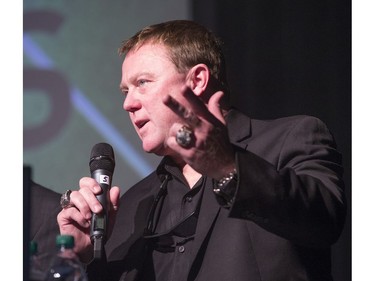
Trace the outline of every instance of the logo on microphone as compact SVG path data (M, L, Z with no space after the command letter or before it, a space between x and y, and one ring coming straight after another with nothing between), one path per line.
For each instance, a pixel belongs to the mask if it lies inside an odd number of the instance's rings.
M100 185L101 183L106 184L108 185L110 181L110 177L107 175L100 175L99 180Z

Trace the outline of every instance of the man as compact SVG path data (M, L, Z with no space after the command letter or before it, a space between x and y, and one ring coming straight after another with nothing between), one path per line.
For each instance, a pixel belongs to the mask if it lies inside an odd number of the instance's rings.
M50 264L51 259L56 253L56 237L59 233L59 227L57 223L56 218L61 208L59 204L60 194L33 181L30 181L30 209L29 218L25 218L25 225L29 226L29 240L37 242L39 259L41 263L41 269L47 270ZM27 219L30 220L28 225Z
M119 52L125 56L120 87L125 96L123 107L128 112L145 151L164 157L155 171L134 186L119 199L119 187L111 187L111 219L115 220L112 234L106 246L106 260L90 262L92 256L89 229L91 215L103 209L94 196L101 193L99 185L91 178L81 178L79 191L72 191L70 198L71 208L64 208L57 217L61 232L73 234L77 242L76 249L82 261L87 262L90 280L270 280L331 280L330 267L330 246L338 239L343 226L346 207L342 178L341 155L337 152L333 138L324 124L315 117L297 116L265 121L251 119L229 105L224 59L218 39L203 27L191 21L177 20L146 27L124 43Z

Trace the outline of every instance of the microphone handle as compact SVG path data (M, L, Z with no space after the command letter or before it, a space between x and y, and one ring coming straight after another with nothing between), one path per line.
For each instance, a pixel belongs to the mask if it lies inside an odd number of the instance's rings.
M103 207L103 211L98 214L93 213L91 221L90 234L90 239L94 246L94 258L99 259L102 257L104 249L104 244L106 240L107 229L108 219L108 214L110 206L109 191L111 185L112 173L102 169L97 170L93 171L91 177L97 181L102 189L102 193L96 196L99 201Z

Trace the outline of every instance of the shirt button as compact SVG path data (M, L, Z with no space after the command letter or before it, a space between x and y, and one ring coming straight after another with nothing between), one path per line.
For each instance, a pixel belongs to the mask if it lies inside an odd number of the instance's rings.
M178 251L181 253L183 253L185 250L184 246L179 246Z
M187 202L191 202L192 201L192 197L191 196L188 196L187 198L186 196L186 200Z

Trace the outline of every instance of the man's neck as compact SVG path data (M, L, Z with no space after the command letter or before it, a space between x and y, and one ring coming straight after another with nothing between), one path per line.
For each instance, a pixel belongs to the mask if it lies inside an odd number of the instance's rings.
M189 185L190 188L192 188L198 181L201 177L202 175L194 170L192 167L186 164L182 167L182 172Z

